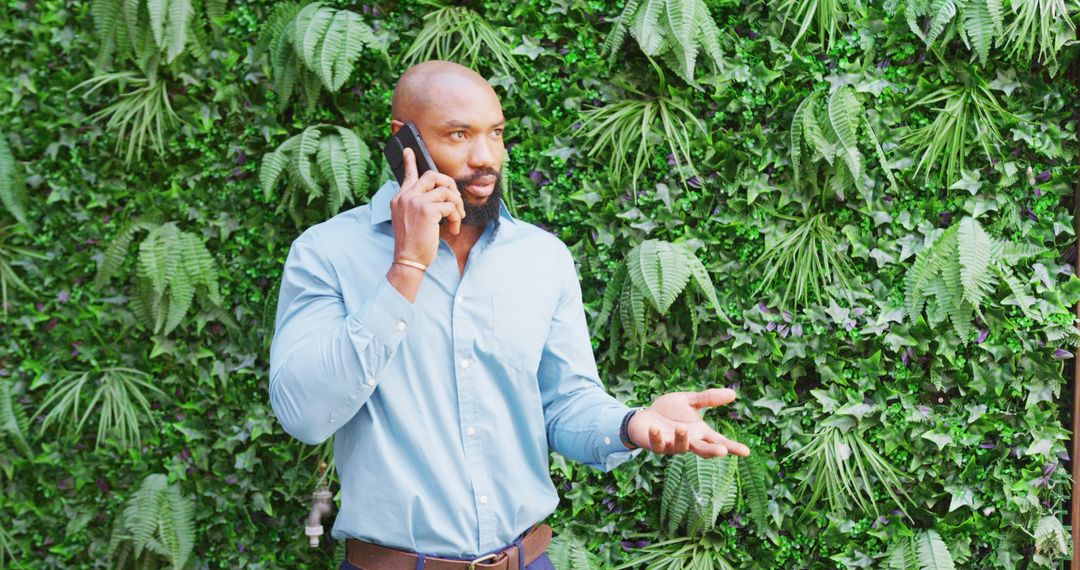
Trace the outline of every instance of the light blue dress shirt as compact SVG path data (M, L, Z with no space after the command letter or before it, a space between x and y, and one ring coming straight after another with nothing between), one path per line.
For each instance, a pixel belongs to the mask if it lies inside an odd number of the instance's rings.
M553 235L510 215L503 203L498 224L490 222L468 256L464 275L450 246L443 240L412 304L384 277L392 262L394 241L389 202L400 186L390 179L370 201L307 229L293 241L284 268L270 357L270 400L283 429L304 443L317 444L336 434L333 450L341 483L341 504L331 534L336 538L354 537L391 547L445 556L472 557L507 546L531 526L555 511L559 498L549 475L549 450L605 472L638 455L642 449L627 450L618 437L621 420L630 409L604 390L595 364L574 261L567 247Z

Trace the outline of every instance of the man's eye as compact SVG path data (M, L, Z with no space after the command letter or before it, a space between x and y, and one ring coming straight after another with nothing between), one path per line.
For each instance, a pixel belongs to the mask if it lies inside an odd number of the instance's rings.
M503 132L503 129L501 128L497 129L496 128L494 132L496 136L502 136Z
M455 131L451 134L454 135L461 134L462 136L458 138L464 138L465 132L463 131Z

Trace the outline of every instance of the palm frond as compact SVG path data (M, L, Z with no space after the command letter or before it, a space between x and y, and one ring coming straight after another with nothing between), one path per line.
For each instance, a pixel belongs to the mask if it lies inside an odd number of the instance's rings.
M98 75L75 86L72 90L87 87L84 97L110 83L116 83L118 91L116 102L90 115L91 120L108 119L104 127L115 134L117 153L126 140L125 163L129 165L134 158L141 155L148 143L161 158L165 152L164 143L166 134L180 119L172 108L166 82L161 79L152 79L133 72L117 72Z
M972 148L981 148L988 161L1003 156L1001 148L1004 143L999 127L1007 124L1016 117L1002 107L982 79L972 75L969 85L953 85L940 88L916 101L909 109L924 107L941 103L935 110L935 118L930 124L910 131L904 138L912 145L919 158L915 172L925 171L925 179L929 180L932 171L937 171L939 179L948 186L960 178L962 172L969 169L966 165L966 156Z
M65 427L68 435L78 438L84 425L92 417L97 419L96 448L112 436L121 447L137 446L141 440L141 428L142 418L149 418L150 425L154 425L147 394L152 393L163 398L167 397L163 391L149 381L149 375L139 370L123 367L109 367L98 370L91 370L80 373L66 372L49 391L34 415L47 412L40 427L43 432L54 424ZM80 409L84 406L84 411L80 414Z
M454 61L475 69L480 62L481 53L490 58L505 75L524 77L526 73L515 60L505 32L492 26L479 14L467 7L450 5L434 10L424 16L424 26L402 57L402 64L409 65L431 59L438 59Z
M902 479L907 477L887 461L854 429L846 429L832 425L825 425L812 435L808 444L789 456L790 461L806 460L807 475L798 490L801 503L808 488L814 488L810 498L805 501L804 507L808 512L823 495L834 513L843 513L853 508L878 516L879 495L874 491L874 487L883 487L888 498L907 515L905 507L911 500L903 486Z
M764 290L770 290L779 283L783 288L778 306L788 308L795 306L807 306L811 303L826 304L829 299L845 299L850 301L850 293L855 282L855 270L847 254L843 252L837 232L827 219L825 213L816 215L797 221L797 226L765 249L760 258L749 267L751 272L761 267L765 268L761 284L755 289L754 294Z
M611 156L610 174L613 181L620 181L629 171L631 185L635 188L654 155L664 147L672 156L683 183L696 173L691 152L692 141L697 137L709 138L706 128L693 112L683 102L667 97L658 97L650 100L626 99L583 111L581 125L578 134L588 146L588 156Z

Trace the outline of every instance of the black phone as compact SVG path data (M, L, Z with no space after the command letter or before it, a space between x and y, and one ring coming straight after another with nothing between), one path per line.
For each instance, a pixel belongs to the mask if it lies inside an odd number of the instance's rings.
M429 170L438 172L433 159L428 151L416 126L410 122L406 122L390 140L384 149L384 153L389 164L399 183L403 182L405 175L405 168L403 154L404 148L411 148L414 154L418 176L422 175Z
M418 130L412 122L406 122L391 139L384 149L385 156L400 185L403 181L405 176L405 169L403 153L404 148L412 148L417 169L417 176L423 175L428 170L438 173L435 163L426 147ZM440 225L445 224L448 218L444 217L439 220Z

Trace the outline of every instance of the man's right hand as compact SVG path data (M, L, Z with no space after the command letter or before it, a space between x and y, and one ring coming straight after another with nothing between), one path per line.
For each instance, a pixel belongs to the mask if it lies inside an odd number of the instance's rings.
M450 233L457 236L465 213L462 198L453 178L433 171L428 171L418 177L415 159L412 149L406 148L403 152L405 175L398 193L390 200L391 216L395 237L394 259L406 259L428 265L432 264L437 253L440 237L440 219L447 217Z

